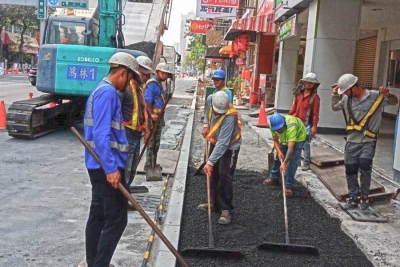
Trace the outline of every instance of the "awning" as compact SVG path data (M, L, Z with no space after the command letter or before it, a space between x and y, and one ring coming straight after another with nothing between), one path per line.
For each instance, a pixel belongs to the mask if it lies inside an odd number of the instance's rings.
M224 46L219 50L219 54L225 55L229 55L232 51L232 45L226 45L228 46Z
M278 28L274 21L274 12L268 14L239 19L234 20L232 24L224 38L224 40L234 40L240 33L245 32L249 34L252 42L256 41L256 33L259 32L272 34L276 33Z
M214 47L208 47L206 50L206 58L210 58L217 59L215 58L226 59L230 59L229 56L230 55L225 55L219 54L219 52L222 48L222 46L218 46Z
M11 45L11 41L6 32L3 30L1 33L0 39L1 37L1 42L5 45Z

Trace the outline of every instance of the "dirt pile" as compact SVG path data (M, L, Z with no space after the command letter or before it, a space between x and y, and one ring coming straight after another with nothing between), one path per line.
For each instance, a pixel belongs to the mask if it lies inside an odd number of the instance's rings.
M155 55L156 44L152 42L147 42L144 41L133 44L127 45L125 47L126 49L135 50L141 51L147 54L150 59L153 59L154 53Z

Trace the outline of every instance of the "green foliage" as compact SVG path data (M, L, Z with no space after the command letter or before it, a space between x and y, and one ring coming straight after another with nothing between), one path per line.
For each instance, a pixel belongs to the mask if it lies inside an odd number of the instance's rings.
M201 34L196 34L191 38L191 42L188 46L189 50L190 50L186 55L186 57L184 61L184 67L186 64L186 66L190 65L198 69L203 70L204 66L204 61L205 57L206 47L207 46L203 45L202 40L203 39Z
M226 85L228 88L232 88L233 92L233 94L239 97L240 92L241 92L240 88L241 88L242 79L240 75L235 77L234 77L229 81L226 84Z

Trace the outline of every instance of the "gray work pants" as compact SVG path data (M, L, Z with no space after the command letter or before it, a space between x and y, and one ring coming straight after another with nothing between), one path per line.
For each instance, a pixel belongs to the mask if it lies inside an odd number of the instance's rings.
M375 154L376 142L357 143L353 143L347 142L345 148L344 162L345 162L347 184L348 188L349 196L354 198L358 197L360 192L364 195L368 195L371 183L372 163ZM358 180L358 172L360 172L360 186Z

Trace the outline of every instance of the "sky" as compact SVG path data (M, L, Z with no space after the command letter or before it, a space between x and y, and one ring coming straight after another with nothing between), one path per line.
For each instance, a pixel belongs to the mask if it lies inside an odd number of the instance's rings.
M196 13L196 4L197 0L172 0L172 10L170 20L169 28L164 34L161 39L162 42L166 45L174 45L174 43L179 43L180 37L180 30L181 14L185 15L192 11L192 12Z

